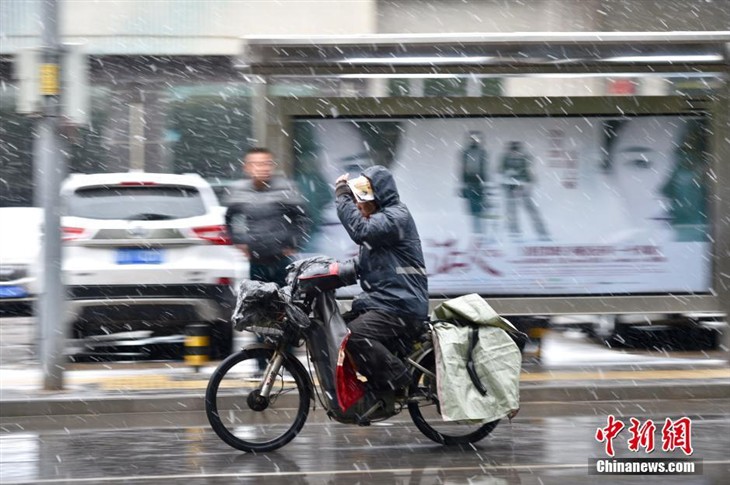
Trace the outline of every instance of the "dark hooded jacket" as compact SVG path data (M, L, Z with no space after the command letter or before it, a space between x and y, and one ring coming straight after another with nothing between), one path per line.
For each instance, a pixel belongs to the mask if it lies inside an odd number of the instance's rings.
M298 249L303 245L308 220L304 211L304 200L296 189L284 179L275 175L264 190L256 190L251 180L245 180L234 186L227 200L226 224L234 244L248 244L253 262L268 263L281 258L284 249Z
M428 312L428 298L427 277L419 234L414 221L407 207L400 201L395 182L390 171L381 166L372 166L361 173L370 180L379 210L367 218L362 217L351 195L342 195L337 198L337 211L340 220L353 241L360 245L359 268L360 283L364 292L356 297L352 306L353 311L379 310L409 318L426 319Z

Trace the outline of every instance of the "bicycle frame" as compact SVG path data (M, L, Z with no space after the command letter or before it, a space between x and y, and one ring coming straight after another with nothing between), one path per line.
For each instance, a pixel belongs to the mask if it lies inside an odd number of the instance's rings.
M386 392L375 395L368 394L346 410L341 407L337 395L336 369L338 364L339 350L349 331L337 304L334 291L326 291L315 295L312 304L312 325L303 336L316 377L321 397L320 402L324 406L329 417L339 422L349 424L363 424L374 419L386 419L400 412L404 406L396 406L393 392ZM293 336L286 334L277 339L274 355L264 372L260 392L261 397L269 398L273 384L285 359L296 359L287 349L293 344ZM433 373L418 363L432 351L432 345L429 339L422 342L403 360L407 366L417 368L425 374L435 377ZM308 383L313 388L315 384L312 374ZM275 347L266 344L255 344L250 347L262 346Z

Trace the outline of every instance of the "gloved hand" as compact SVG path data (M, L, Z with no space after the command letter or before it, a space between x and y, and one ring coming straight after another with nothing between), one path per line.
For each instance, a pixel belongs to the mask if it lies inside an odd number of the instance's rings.
M336 198L343 196L348 196L352 197L352 192L350 188L347 183L348 178L350 174L342 174L336 181L335 188L335 192Z

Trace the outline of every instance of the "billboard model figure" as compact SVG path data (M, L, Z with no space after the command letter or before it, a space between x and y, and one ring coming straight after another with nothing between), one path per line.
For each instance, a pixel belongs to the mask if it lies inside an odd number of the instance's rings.
M477 131L469 132L468 144L461 153L461 164L462 186L460 195L467 200L469 213L472 219L472 229L475 234L483 234L484 230L482 219L488 205L486 200L487 192L486 185L488 181L488 164L487 153L481 144L481 133Z
M519 238L521 234L518 216L518 204L523 204L527 212L532 219L533 225L540 240L546 241L550 239L538 208L532 196L532 190L535 180L532 170L532 158L523 150L521 142L511 141L508 145L508 151L503 157L500 169L506 200L506 216L510 235L514 238Z

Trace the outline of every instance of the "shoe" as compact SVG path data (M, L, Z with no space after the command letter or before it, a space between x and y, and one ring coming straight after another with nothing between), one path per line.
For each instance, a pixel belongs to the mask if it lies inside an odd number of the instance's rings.
M407 400L409 396L408 393L408 387L403 387L399 388L394 391L394 396L395 400L399 401L403 401Z
M411 376L406 372L399 377L388 382L388 390L393 393L396 400L403 400L407 398L408 394L408 389L410 384Z
M410 384L411 380L411 376L406 370L398 377L389 382L390 387L392 387L397 393L400 389L407 388Z

